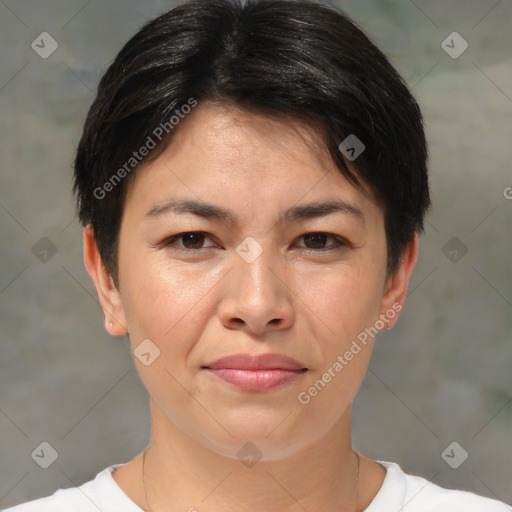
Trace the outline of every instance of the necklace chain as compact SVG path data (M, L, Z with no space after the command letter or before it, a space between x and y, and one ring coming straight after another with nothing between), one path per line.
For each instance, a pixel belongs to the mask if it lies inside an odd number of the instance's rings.
M360 465L360 457L358 452L356 451L357 462L356 483L356 492L357 498L355 512L358 512L359 498L359 493L360 487L359 483ZM149 503L146 486L145 477L145 462L147 447L143 453L143 487L147 506L149 510L146 512L153 512L153 511Z
M149 509L148 512L152 512L152 509L149 503L148 497L147 494L145 478L145 462L147 447L144 451L143 456L143 485L146 502L147 505Z

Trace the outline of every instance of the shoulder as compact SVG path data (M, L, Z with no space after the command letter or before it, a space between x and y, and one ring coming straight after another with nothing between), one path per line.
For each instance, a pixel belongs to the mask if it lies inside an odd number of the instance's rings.
M2 512L64 512L73 503L73 509L77 512L87 512L92 511L93 504L84 502L85 497L78 488L71 488L69 489L59 489L54 494L17 505L6 509L2 509Z
M400 510L406 512L512 512L512 508L504 503L496 500L480 496L471 492L444 488L421 477L404 473L397 464L381 461L377 461L387 469L387 475L382 489L389 494L400 494L402 503ZM367 512L373 512L371 506Z
M79 487L59 489L51 495L20 504L4 510L1 512L63 512L69 509L70 505L73 505L73 510L77 512L88 512L94 510L97 512L97 507L90 501L86 493L88 488L90 489L90 481Z
M122 464L116 464L105 469L98 473L95 478L77 487L63 489L59 489L51 495L5 509L1 512L68 512L72 510L76 512L110 512L141 512L139 508L127 497L117 485L112 476L112 472Z

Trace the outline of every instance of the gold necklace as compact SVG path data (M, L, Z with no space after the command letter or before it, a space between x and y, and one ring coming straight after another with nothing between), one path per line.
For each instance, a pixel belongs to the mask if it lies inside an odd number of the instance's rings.
M360 461L360 456L356 450L357 463L356 482L356 492L357 498L355 512L358 512L360 486L359 485ZM145 480L145 462L147 447L143 453L143 486L146 502L149 509L147 512L153 512L148 499Z

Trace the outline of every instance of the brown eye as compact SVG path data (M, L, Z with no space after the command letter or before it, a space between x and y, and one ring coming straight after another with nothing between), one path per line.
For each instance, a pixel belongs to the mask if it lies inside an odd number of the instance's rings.
M304 240L308 248L319 249L323 249L328 237L327 234L317 233L310 234L304 235Z
M309 233L301 236L305 243L307 249L321 251L325 251L337 248L348 244L344 240L336 236L325 233L318 232L316 233ZM331 244L326 247L325 244L328 239L334 239L334 244Z
M163 242L162 246L175 248L178 250L193 251L197 251L206 248L211 246L202 247L206 238L210 238L206 234L199 232L186 232L171 237ZM177 243L177 242L181 241L181 244Z
M200 249L204 241L205 236L201 233L192 233L186 233L179 236L182 240L184 247L188 249Z

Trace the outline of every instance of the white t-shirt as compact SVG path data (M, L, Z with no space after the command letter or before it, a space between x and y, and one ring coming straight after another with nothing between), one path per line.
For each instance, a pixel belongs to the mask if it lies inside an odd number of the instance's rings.
M464 491L446 489L429 482L423 478L405 474L397 464L381 461L376 461L386 468L387 472L381 488L365 512L511 512L512 508L504 503ZM112 476L113 471L124 464L115 464L98 473L96 477L78 487L57 490L53 495L35 500L6 509L2 512L143 512L121 489Z

